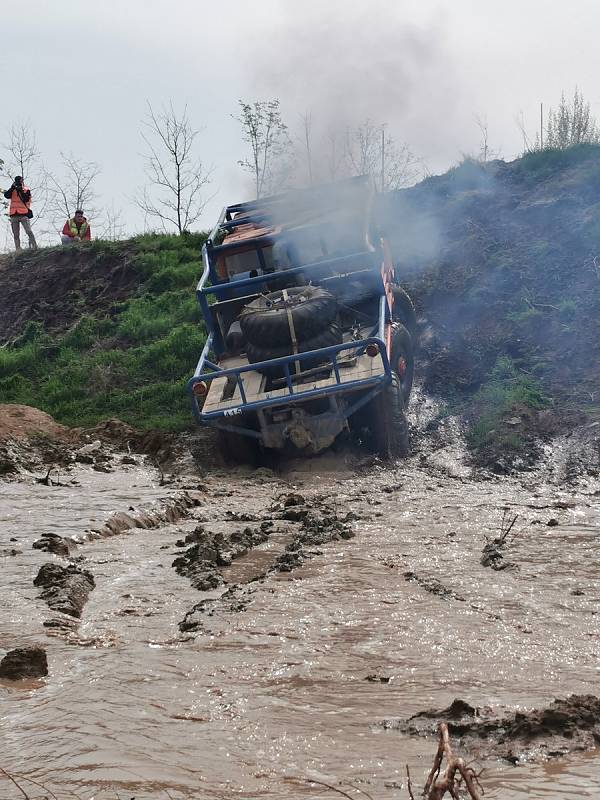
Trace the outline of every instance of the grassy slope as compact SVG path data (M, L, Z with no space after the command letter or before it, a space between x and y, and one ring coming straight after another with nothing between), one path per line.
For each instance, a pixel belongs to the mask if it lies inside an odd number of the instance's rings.
M199 356L205 337L193 290L201 272L200 249L203 237L143 236L126 243L92 243L84 253L86 259L109 258L117 264L127 253L128 267L137 274L136 288L128 299L115 302L107 308L89 311L93 298L77 295L84 313L66 330L48 331L42 323L30 320L16 339L0 350L0 402L21 403L39 407L67 425L86 425L114 416L141 428L181 429L191 424L191 415L185 384ZM19 269L19 258L13 268Z

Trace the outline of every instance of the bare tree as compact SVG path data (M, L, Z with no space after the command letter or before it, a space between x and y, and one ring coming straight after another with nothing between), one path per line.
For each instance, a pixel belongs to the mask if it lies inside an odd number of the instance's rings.
M536 133L535 138L532 140L527 131L523 110L519 110L518 114L516 115L515 120L521 134L523 143L523 153L528 153L540 150L541 148L539 133Z
M52 222L55 224L60 220L71 218L77 209L82 209L88 218L92 218L98 215L98 211L94 204L98 198L95 189L95 182L100 172L100 166L95 162L86 162L77 158L72 154L60 153L62 167L60 173L48 173L50 198L49 205L49 210Z
M146 175L151 184L143 189L142 198L135 201L145 216L159 220L164 230L173 225L179 234L188 230L201 216L208 199L203 196L203 188L210 183L210 170L205 170L201 160L195 155L195 141L199 131L193 129L187 114L187 105L179 115L172 104L157 113L148 102L148 113L143 123L145 131L141 134L148 148L146 159Z
M334 181L344 172L344 161L345 155L344 138L340 131L330 128L326 135L326 143L325 147L326 157L326 167L327 175L330 181Z
M499 151L491 149L489 142L489 133L487 117L482 117L476 114L475 118L475 122L480 132L480 137L479 152L477 160L482 163L486 163L490 160L495 159L499 157Z
M29 123L21 121L12 125L8 130L8 142L3 146L9 155L7 166L10 171L21 175L30 179L30 169L39 158L40 154L38 149L36 133L31 127Z
M387 124L376 124L368 119L355 128L347 130L345 138L345 157L347 172L352 175L371 175L383 191L390 191L410 185L420 175L419 161L405 144L397 144L385 129Z
M313 186L313 165L312 142L312 113L308 111L300 116L301 126L301 145L304 152L304 159L306 163L306 167L307 181L309 186Z
M104 212L104 219L100 229L99 238L110 241L117 241L124 238L126 227L123 221L123 212L121 208L117 208L113 202L110 207L106 208Z
M261 197L266 190L279 188L291 171L290 166L283 163L290 150L290 143L287 126L282 120L279 100L257 101L249 104L239 99L240 115L234 118L242 125L243 139L250 147L250 155L237 163L252 174L254 179L256 199Z
M21 175L32 192L35 203L36 212L33 222L46 214L49 199L48 184L48 175L42 160L38 146L36 132L29 120L22 120L12 124L7 131L8 139L4 146L7 157L0 167L10 180L16 174Z

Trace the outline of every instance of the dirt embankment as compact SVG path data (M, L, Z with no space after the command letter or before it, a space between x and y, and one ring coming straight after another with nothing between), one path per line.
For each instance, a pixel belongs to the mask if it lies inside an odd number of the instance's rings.
M600 146L582 146L569 151L534 153L510 163L499 161L483 164L468 160L444 175L434 176L409 189L382 197L379 215L391 243L399 278L408 288L421 318L421 350L417 363L426 390L443 398L453 410L463 413L471 430L470 442L477 463L504 474L514 467L527 468L538 462L543 452L542 443L599 418L597 388L600 384L600 227L596 219L600 196Z
M171 467L183 454L182 442L176 435L155 431L139 431L117 419L108 419L91 428L69 428L59 424L48 414L32 407L18 404L0 404L0 477L16 476L22 471L48 470L44 480L50 481L58 477L50 472L78 463L91 465L96 471L110 471L116 462L134 464L137 458L146 456L156 465L165 470Z
M39 322L48 331L65 330L83 314L109 310L116 303L130 297L141 280L133 259L136 249L134 243L96 243L91 246L82 245L65 248L48 248L0 256L0 344L10 341L20 335L28 322Z

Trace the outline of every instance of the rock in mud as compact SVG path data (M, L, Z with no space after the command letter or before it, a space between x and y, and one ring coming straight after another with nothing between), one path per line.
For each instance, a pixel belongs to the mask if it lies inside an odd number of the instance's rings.
M68 556L70 552L70 547L67 539L57 534L45 532L39 540L34 541L32 548L63 556Z
M563 700L556 699L548 707L525 712L512 712L503 716L497 715L489 708L476 708L458 698L447 709L423 711L404 721L384 721L383 728L395 729L410 735L423 736L436 735L438 722L446 722L451 736L459 746L479 758L501 758L513 763L529 760L542 760L564 756L571 752L596 749L600 740L600 698L592 695L572 695Z
M17 648L8 652L0 662L0 678L11 680L21 680L27 678L38 678L48 675L48 666L46 653L44 649L40 647L28 647L24 648Z
M42 591L40 597L47 602L48 606L53 610L58 611L73 617L80 618L84 606L87 601L89 594L95 586L94 576L88 571L82 570L74 565L63 566L53 563L47 563L42 566L33 582L35 586L41 587Z

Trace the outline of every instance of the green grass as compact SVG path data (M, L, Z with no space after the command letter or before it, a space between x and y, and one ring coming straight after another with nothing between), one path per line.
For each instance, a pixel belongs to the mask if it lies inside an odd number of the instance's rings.
M496 447L504 447L514 452L521 450L526 444L515 430L506 426L507 417L520 413L540 410L549 406L549 400L544 393L541 384L533 377L520 372L512 360L506 356L501 356L497 361L487 380L479 389L473 400L473 406L476 410L475 417L467 436L470 447L475 450L480 450L492 444Z
M111 417L117 417L139 428L182 429L191 425L192 419L185 384L194 369L206 336L193 289L201 273L200 249L204 237L192 235L183 237L167 236L142 236L124 243L95 242L90 249L90 257L120 259L126 251L140 277L140 286L133 297L116 305L109 315L98 316L85 312L85 298L82 299L82 316L70 330L51 335L36 323L29 323L16 342L0 350L0 402L32 405L53 415L59 422L69 425L86 426Z

